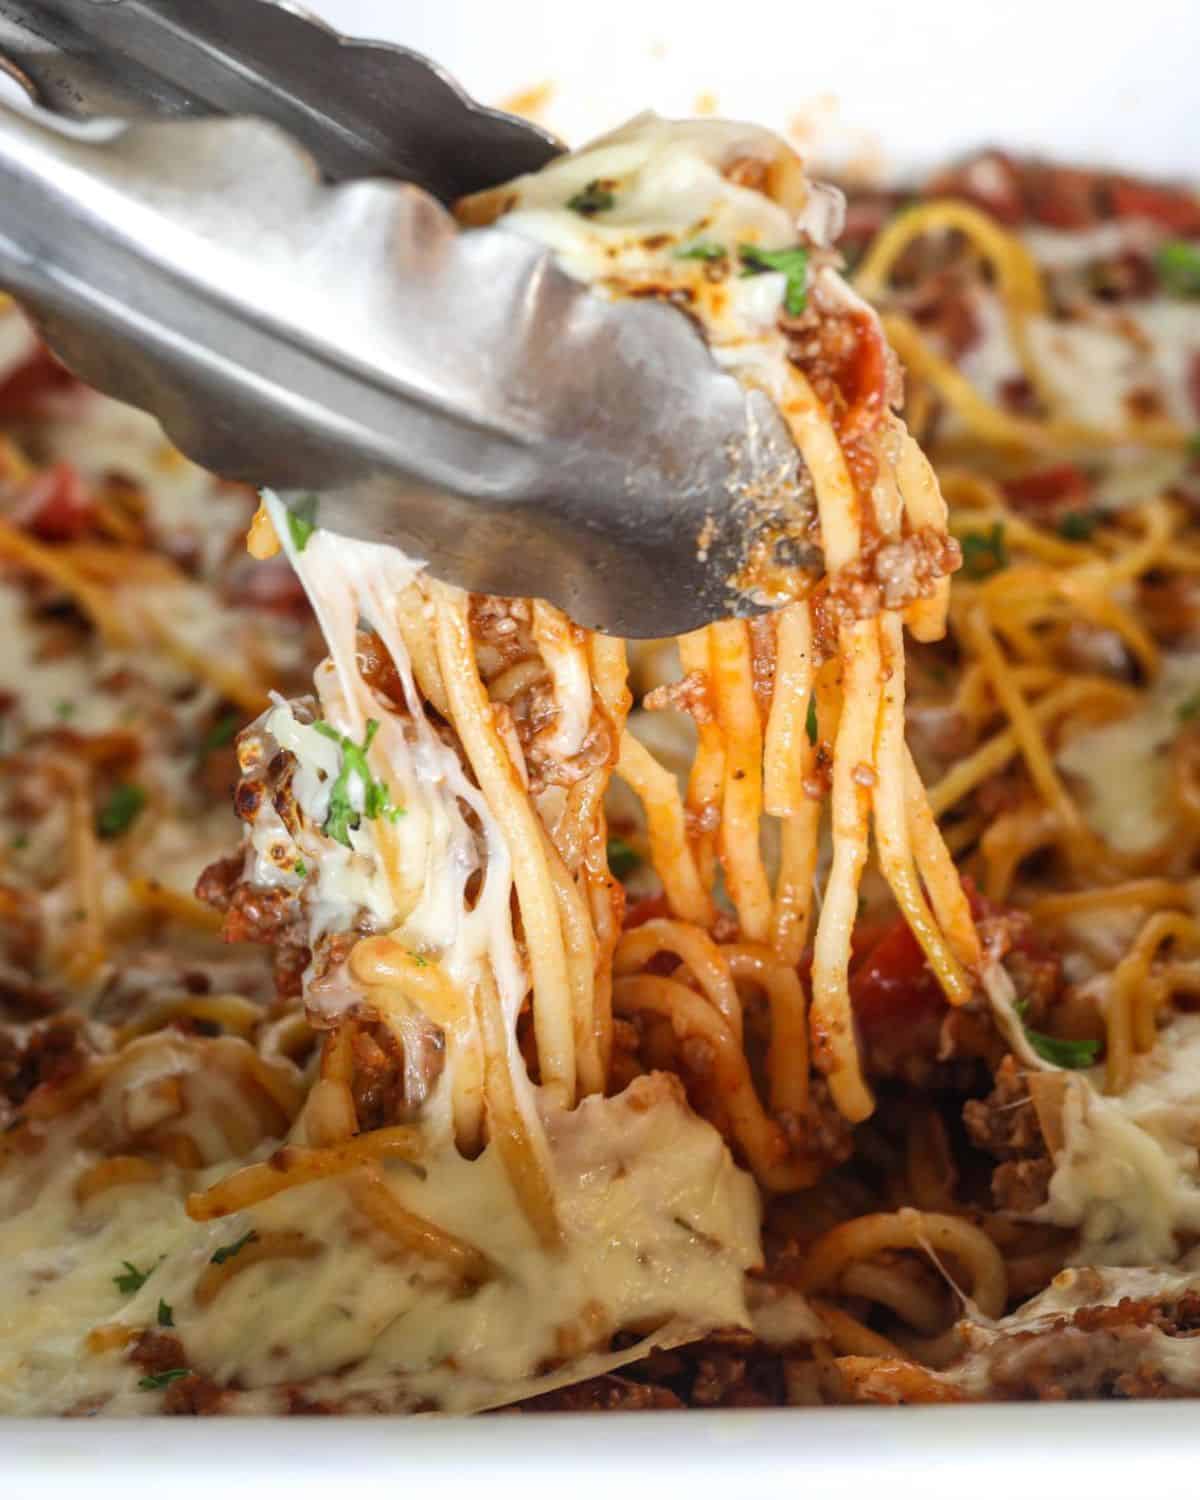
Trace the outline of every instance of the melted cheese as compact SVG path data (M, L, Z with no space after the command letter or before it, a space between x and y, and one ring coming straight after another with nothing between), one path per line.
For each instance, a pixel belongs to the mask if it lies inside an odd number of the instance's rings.
M139 1371L121 1351L81 1358L82 1340L100 1323L154 1328L160 1298L172 1307L175 1331L197 1367L220 1382L238 1382L232 1410L279 1410L287 1382L308 1381L313 1399L377 1398L397 1409L430 1403L448 1410L475 1409L516 1399L539 1370L557 1364L555 1384L580 1377L573 1355L620 1328L702 1329L749 1325L743 1274L759 1261L757 1192L714 1130L688 1111L675 1080L657 1076L639 1080L617 1099L589 1098L573 1113L551 1113L545 1124L566 1248L558 1255L541 1250L519 1211L495 1147L469 1162L449 1148L428 1160L424 1179L399 1166L386 1175L404 1204L485 1250L500 1273L471 1295L454 1291L432 1266L381 1244L354 1215L343 1189L333 1180L297 1188L228 1221L196 1225L183 1214L181 1174L167 1166L161 1182L114 1189L79 1207L73 1186L95 1154L69 1145L0 1179L0 1254L10 1291L0 1310L0 1411L11 1416L103 1405L110 1415L158 1409L160 1396L138 1388ZM196 1305L193 1288L215 1252L250 1231L301 1230L321 1247L315 1260L264 1260L235 1275L207 1308ZM113 1283L125 1260L153 1272L137 1292L124 1296ZM169 1077L181 1062L166 1053L147 1067ZM236 1163L225 1162L191 1178L212 1182ZM213 1095L204 1107L216 1119L231 1103ZM637 1358L643 1347L603 1364Z
M1086 787L1086 814L1095 831L1122 852L1140 852L1154 847L1170 834L1166 808L1169 770L1167 752L1180 727L1179 707L1200 688L1200 655L1178 654L1164 658L1162 672L1137 712L1122 719L1076 736L1058 751L1057 762L1062 769L1081 778Z
M1200 1015L1177 1015L1160 1034L1154 1050L1136 1060L1134 1081L1121 1096L1102 1095L1103 1071L1100 1067L1070 1078L1063 1109L1064 1148L1056 1159L1043 1217L1052 1223L1080 1230L1080 1242L1074 1258L1078 1264L1151 1265L1175 1259L1178 1235L1200 1233Z

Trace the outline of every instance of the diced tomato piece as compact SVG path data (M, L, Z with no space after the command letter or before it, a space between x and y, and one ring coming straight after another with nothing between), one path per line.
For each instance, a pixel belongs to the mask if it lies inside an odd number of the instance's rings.
M1200 236L1200 197L1186 190L1168 188L1125 178L1117 178L1110 185L1113 212L1117 218L1140 218L1149 220L1175 234Z
M52 542L64 542L76 540L87 531L94 518L93 499L77 469L69 462L62 461L35 476L20 500L13 517L16 523L42 540Z
M1079 503L1087 498L1088 482L1086 475L1073 464L1064 463L1007 481L1002 487L1007 498L1020 510L1034 511L1068 502Z
M926 964L924 954L902 917L897 917L856 964L850 976L851 1001L867 1054L881 1052L893 1057L935 1053L946 1002L937 980Z
M8 375L0 384L0 417L11 418L27 415L36 408L47 394L76 384L75 378L45 347L39 345L37 351Z

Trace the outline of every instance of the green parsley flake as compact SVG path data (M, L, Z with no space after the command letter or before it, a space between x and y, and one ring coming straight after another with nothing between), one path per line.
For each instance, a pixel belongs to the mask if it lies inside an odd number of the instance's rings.
M244 1247L258 1238L257 1230L251 1229L239 1239L229 1245L218 1248L211 1257L211 1263L220 1265L239 1254Z
M174 1328L173 1307L160 1297L157 1310L157 1322L160 1327Z
M1200 690L1197 690L1179 704L1176 710L1177 719L1182 723L1188 723L1200 717Z
M773 251L763 250L747 243L738 246L738 254L743 266L743 276L759 274L765 271L782 272L786 278L785 309L789 315L796 316L805 311L808 261L808 252L802 246Z
M1060 536L1069 541L1088 541L1092 536L1098 523L1098 518L1094 513L1082 511L1073 511L1063 515L1059 522L1057 529Z
M409 951L409 956L412 960L415 967L423 968L428 966L428 959L423 955L415 952Z
M1180 296L1187 297L1200 296L1200 245L1182 240L1171 240L1163 243L1156 252L1155 263L1159 278L1168 291Z
M107 800L96 816L96 831L101 838L110 839L119 837L127 831L145 806L147 799L146 789L135 783L119 783L112 789Z
M66 699L62 699L57 701L54 707L54 711L57 718L64 721L69 719L76 713L76 705L73 701Z
M124 1295L133 1295L141 1288L161 1262L161 1260L143 1271L127 1260L121 1261L126 1270L112 1278L118 1290Z
M306 864L303 859L297 859L293 867L295 874L301 878L305 878L308 872Z
M373 777L367 762L367 755L380 726L376 719L368 719L361 747L322 719L312 725L316 731L338 744L342 752L342 765L331 789L329 807L322 832L350 848L349 832L359 826L362 817L372 820L383 816L394 822L405 811L393 805L387 784ZM362 811L355 807L351 793L352 779L356 777L362 789Z
M689 245L680 247L674 250L673 258L684 260L696 260L711 262L724 259L728 252L720 245L711 241L700 240Z
M317 528L316 523L318 500L316 494L308 494L289 504L287 513L288 527L293 545L298 553L303 553L312 535Z
M1020 998L1014 1006L1030 1045L1039 1057L1057 1067L1074 1070L1090 1067L1095 1061L1100 1049L1100 1041L1092 1039L1074 1040L1054 1037L1030 1028L1024 1020L1028 1010L1028 1001Z
M611 872L620 882L626 879L642 864L642 857L627 840L619 837L609 837L607 844L607 861Z
M810 745L814 746L818 743L819 730L815 694L810 694L806 715L806 732Z
M10 842L10 848L15 851L20 851L26 849L29 845L30 839L28 833L22 832L13 836Z
M144 1376L138 1382L139 1389L146 1390L153 1390L164 1389L176 1381L191 1376L192 1372L189 1368L175 1368L157 1373Z
M1007 566L1009 559L1005 538L1005 529L1003 523L997 521L987 533L972 532L964 535L961 540L964 571L972 579L981 580Z
M233 712L228 712L220 717L205 733L200 743L200 751L202 755L231 744L236 736L240 716Z
M615 206L616 199L608 183L601 179L595 179L587 184L585 188L567 201L566 208L587 218L609 210Z

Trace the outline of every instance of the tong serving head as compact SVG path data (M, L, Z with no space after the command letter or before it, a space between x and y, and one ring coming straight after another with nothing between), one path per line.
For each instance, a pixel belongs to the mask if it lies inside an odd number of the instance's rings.
M288 492L317 492L321 526L402 547L441 577L480 592L548 597L579 623L634 637L675 634L760 604L735 582L801 490L798 455L773 404L717 368L697 330L673 308L648 301L606 301L558 268L545 248L497 227L460 232L445 203L547 163L560 149L544 132L474 103L433 65L406 49L347 40L289 6L251 0L0 0L0 50L35 104L0 112L0 282L28 304L53 349L87 382L154 413L183 452L223 476Z

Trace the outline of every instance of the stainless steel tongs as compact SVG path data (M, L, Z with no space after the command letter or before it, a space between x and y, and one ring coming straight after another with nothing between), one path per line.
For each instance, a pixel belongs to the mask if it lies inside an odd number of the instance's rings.
M635 637L676 633L754 605L729 583L796 475L797 455L773 407L720 372L689 322L661 304L604 301L557 270L540 248L498 228L459 233L445 206L461 195L540 167L561 148L542 130L473 102L434 64L403 48L345 39L286 2L246 0L0 0L0 63L23 84L32 105L0 106L0 283L24 301L65 363L102 390L154 412L183 452L222 475L287 492L320 492L319 523L351 535L395 542L427 561L435 575L483 592L549 597L579 622Z

